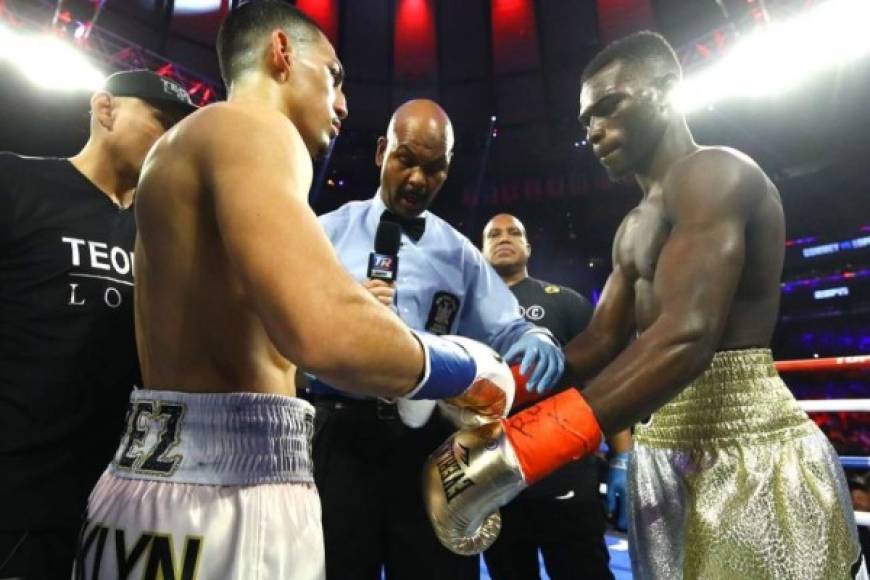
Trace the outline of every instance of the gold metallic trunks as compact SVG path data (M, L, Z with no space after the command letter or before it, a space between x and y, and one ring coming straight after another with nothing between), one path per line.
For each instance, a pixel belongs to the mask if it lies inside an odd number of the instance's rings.
M867 578L866 566L862 568L854 514L839 458L825 436L800 408L774 368L771 353L767 348L717 353L707 371L634 431L634 451L629 467L631 520L629 538L634 578L641 580L718 580L828 580Z

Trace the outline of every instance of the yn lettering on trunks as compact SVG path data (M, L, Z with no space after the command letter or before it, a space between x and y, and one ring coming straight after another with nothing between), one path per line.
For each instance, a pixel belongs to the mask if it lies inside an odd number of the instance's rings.
M171 579L182 580L194 580L197 575L203 541L203 537L188 535L184 537L181 561L177 563L174 556L176 543L172 534L145 532L127 546L125 529L114 529L86 520L82 526L75 558L73 578L79 580L101 577L101 571L107 572L106 576L114 577L122 580L130 578L139 563L143 563L142 569L135 577L145 580ZM101 570L106 566L109 570Z

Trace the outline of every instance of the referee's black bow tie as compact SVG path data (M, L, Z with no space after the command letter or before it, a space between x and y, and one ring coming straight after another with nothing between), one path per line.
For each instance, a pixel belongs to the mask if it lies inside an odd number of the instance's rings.
M382 214L381 221L386 221L399 224L404 233L409 237L416 242L421 238L425 230L425 217L405 218L397 215L389 210L385 210Z

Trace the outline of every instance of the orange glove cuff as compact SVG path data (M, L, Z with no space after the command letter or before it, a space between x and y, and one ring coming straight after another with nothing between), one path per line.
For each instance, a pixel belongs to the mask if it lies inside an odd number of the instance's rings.
M595 452L600 445L602 434L596 418L582 395L574 387L544 400L503 421L506 435L518 457L525 482L531 485L567 462Z

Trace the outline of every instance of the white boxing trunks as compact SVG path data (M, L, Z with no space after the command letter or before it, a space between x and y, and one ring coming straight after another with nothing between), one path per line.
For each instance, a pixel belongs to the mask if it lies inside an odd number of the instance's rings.
M73 574L74 579L132 578L145 580L288 579L296 580L323 579L325 575L320 503L313 481L310 444L313 431L314 408L306 401L286 396L245 393L203 394L141 390L132 392L126 430L117 453L90 495L85 522L81 530Z

